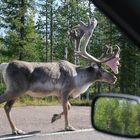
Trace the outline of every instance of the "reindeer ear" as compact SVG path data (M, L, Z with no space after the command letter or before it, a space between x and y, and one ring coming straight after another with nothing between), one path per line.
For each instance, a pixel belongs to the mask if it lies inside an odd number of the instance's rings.
M95 63L91 63L91 67L95 69L96 70L100 69L99 68L99 66Z

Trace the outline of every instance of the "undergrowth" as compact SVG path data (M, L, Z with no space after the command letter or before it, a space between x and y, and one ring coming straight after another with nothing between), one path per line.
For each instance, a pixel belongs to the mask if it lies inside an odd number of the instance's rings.
M55 97L50 96L52 97L37 98L34 98L27 95L24 96L19 98L14 105L14 106L18 107L25 106L52 106L57 105L62 103ZM84 99L80 99L79 98L75 99L70 99L70 101L71 105L78 106L90 106L91 104L91 100ZM4 105L4 103L0 105L0 107L3 107Z

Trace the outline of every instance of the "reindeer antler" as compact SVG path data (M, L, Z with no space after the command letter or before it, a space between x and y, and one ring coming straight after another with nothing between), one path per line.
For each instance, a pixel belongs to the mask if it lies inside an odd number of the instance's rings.
M84 22L80 22L80 24L74 28L74 32L73 32L69 35L76 41L76 45L78 49L78 51L76 51L77 54L89 60L90 61L98 63L103 63L107 65L112 69L114 73L118 73L117 72L116 68L117 70L119 63L119 59L120 49L117 45L117 50L114 54L112 47L107 45L106 46L105 52L101 55L99 59L98 59L93 56L92 56L88 53L87 53L86 49L90 39L97 24L97 20L95 18L92 22L89 18L88 24L87 26ZM79 35L75 34L79 32Z
M109 56L113 55L114 52L113 51L112 46L106 45L105 46L103 49L103 52L99 58L98 59L100 60L104 58L105 57L111 57Z
M120 58L119 57L120 53L120 49L119 46L116 45L117 48L115 52L113 50L112 46L106 45L105 46L104 50L103 48L104 51L99 58L101 61L108 59L108 61L104 62L104 64L110 67L115 74L118 74L118 66L120 66L119 62Z
M77 27L76 25L76 29L81 31L81 29L84 33L84 35L81 41L81 48L79 52L76 52L76 53L85 58L91 61L95 61L97 63L104 63L114 58L115 58L115 54L112 54L111 57L109 57L105 59L106 58L102 59L98 59L93 56L92 56L88 53L87 53L86 49L90 39L97 24L97 20L95 18L92 22L89 18L88 24L87 26L84 22L80 22L80 23ZM111 51L111 48L110 49Z
M80 29L78 34L76 31L76 30L72 31L70 31L69 34L72 39L75 40L76 48L76 50L80 51L80 47L82 36L83 38L84 32L81 30Z
M120 55L119 57L120 53L120 47L117 45L116 44L117 49L114 55L114 58L111 59L105 62L104 64L110 67L115 74L118 74L118 66L120 66L119 59L120 61Z
M84 58L90 60L90 61L92 60L83 53L84 52L85 52L87 46L89 41L94 29L95 28L97 24L97 20L95 18L93 22L92 23L90 19L89 18L88 24L87 26L84 22L80 21L79 25L78 25L73 28L73 32L72 30L69 34L71 37L71 38L75 40L76 48L77 51L74 52L76 53Z

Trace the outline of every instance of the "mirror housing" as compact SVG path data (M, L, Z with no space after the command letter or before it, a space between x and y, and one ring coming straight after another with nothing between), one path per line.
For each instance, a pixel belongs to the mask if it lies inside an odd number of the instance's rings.
M119 136L135 138L139 138L140 136L140 97L132 96L133 95L115 94L112 93L108 94L99 94L94 97L92 102L91 117L92 127L99 131L110 134Z

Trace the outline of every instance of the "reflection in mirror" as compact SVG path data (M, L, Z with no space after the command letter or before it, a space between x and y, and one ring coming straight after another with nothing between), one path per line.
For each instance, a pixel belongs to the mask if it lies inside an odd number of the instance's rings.
M136 136L140 134L140 105L137 101L124 98L102 97L101 97L97 99L94 106L94 115L92 119L93 119L94 125L98 130L103 130L103 131L115 134L131 136Z

